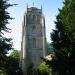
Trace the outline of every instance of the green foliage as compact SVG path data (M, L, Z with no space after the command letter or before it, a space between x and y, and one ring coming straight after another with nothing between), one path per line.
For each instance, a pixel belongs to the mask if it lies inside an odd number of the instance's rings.
M51 33L51 37L53 42L52 41L53 45L55 54L55 58L53 58L52 63L53 63L52 66L54 71L59 73L57 74L60 75L74 75L75 67L74 62L75 64L75 0L65 0L64 3L64 5L62 9L60 10L59 8L59 13L56 18L58 20L54 23L56 24L56 29L52 31L54 32Z
M6 25L7 24L9 24L8 20L11 19L12 19L9 15L9 13L5 10L9 7L13 5L8 4L7 0L0 0L0 37L2 33L2 31L7 31L5 32L9 31L9 30Z
M49 66L45 64L47 63L43 62L41 65L40 63L39 70L41 73L45 73L48 72Z
M0 0L0 70L4 71L6 69L7 71L6 64L8 59L6 58L8 58L6 54L8 53L8 51L12 49L12 44L11 40L13 39L9 38L8 38L4 36L4 32L10 32L10 29L6 26L9 24L9 20L14 19L12 18L11 18L8 11L7 10L8 8L16 4L11 4L7 2L10 0Z
M8 11L7 10L8 8L14 5L17 5L15 4L11 4L7 2L10 0L0 0L0 72L5 72L1 74L6 75L7 72L7 75L16 75L14 74L13 74L16 69L19 70L20 70L19 67L19 63L16 59L20 60L19 59L19 56L18 58L19 54L18 56L14 56L13 58L11 57L7 57L7 55L5 55L9 52L8 51L12 49L12 44L11 40L13 39L4 37L4 32L10 32L10 29L6 26L9 24L9 20L14 19L12 18L11 18ZM11 73L12 74L9 74L9 70ZM14 55L14 54L13 53L13 55ZM15 57L16 58L14 58L14 57Z
M4 69L2 70L0 70L0 75L7 75L6 72L6 70Z
M36 67L35 69L33 64L30 64L28 68L27 69L27 75L39 75L38 70Z
M6 64L7 74L8 75L23 75L21 68L19 66L19 60L20 54L19 56L20 52L17 50L13 50L13 52L10 52L12 53L8 56Z
M10 55L10 57L11 57L19 61L20 59L20 51L16 50L13 50Z
M49 68L48 67L50 66L46 65L45 61L44 63L40 64L38 68L35 68L33 64L30 65L27 70L27 75L49 75Z
M6 55L8 51L12 49L12 47L11 38L8 38L4 37L4 33L2 32L9 32L10 30L11 29L7 28L7 24L9 24L8 20L12 19L7 11L7 8L11 7L9 6L14 6L10 4L9 5L8 0L0 0L0 69L6 68L5 67L5 65L7 56Z

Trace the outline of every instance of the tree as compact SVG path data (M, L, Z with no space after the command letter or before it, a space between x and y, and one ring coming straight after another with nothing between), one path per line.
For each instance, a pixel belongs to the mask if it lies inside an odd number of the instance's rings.
M5 67L6 60L7 56L6 55L8 51L12 49L12 47L11 38L8 38L4 37L4 32L9 32L10 30L11 29L7 28L7 24L9 24L8 20L12 19L9 14L7 10L8 7L9 9L9 7L14 5L15 4L10 4L9 5L8 0L0 0L0 70L3 70Z
M27 70L27 75L49 75L49 66L45 64L47 63L44 62L42 63L37 67L39 68L35 68L33 64L30 64L30 65Z
M67 36L69 39L69 44L68 42L69 48L67 48L68 50L68 60L67 65L68 63L68 68L69 74L73 75L75 71L75 64L74 66L75 60L75 19L74 21L75 17L75 0L71 0L67 1L67 0L65 2L65 6L67 7L64 7L62 12L61 13L62 18L64 25L65 30L67 34ZM66 14L66 18L65 16ZM63 14L64 14L64 15L63 16Z
M13 52L11 52L10 57L11 57L19 61L20 59L20 51L16 50L13 50Z
M45 65L47 64L44 62L40 64L38 70L39 70L39 74L42 75L49 75L49 65Z
M75 26L75 19L74 21L75 17L75 0L65 0L64 3L64 5L62 9L60 10L59 8L59 13L56 18L58 20L54 23L56 24L56 29L52 31L54 32L51 33L51 37L53 42L52 41L53 45L55 54L55 57L52 61L52 66L54 71L58 72L58 75L74 75L75 69L75 64L74 66L75 61L74 57L75 59L75 49L74 51L75 47L75 28L74 30Z
M7 75L22 75L23 74L21 68L19 66L20 56L20 52L17 50L13 50L13 52L10 52L12 53L8 56L6 66L7 71Z

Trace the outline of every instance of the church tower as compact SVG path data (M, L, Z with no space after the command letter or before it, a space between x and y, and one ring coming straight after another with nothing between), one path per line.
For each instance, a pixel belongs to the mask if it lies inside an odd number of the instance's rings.
M23 71L26 71L28 67L32 64L33 64L36 69L41 62L41 57L45 57L47 53L46 44L46 40L45 25L45 19L42 12L42 8L40 9L39 9L35 7L30 7L29 9L27 5L27 9L24 15L23 23L22 30L22 35L21 50L21 66Z

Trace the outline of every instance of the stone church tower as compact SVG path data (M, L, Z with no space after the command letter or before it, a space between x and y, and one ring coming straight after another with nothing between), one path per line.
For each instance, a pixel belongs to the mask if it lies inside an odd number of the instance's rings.
M21 50L21 66L23 71L26 71L28 67L32 64L33 64L36 69L41 62L41 58L39 57L45 57L47 53L46 44L46 40L45 25L45 19L42 13L42 9L43 8L39 9L35 7L30 7L29 9L27 5L26 13L25 11L23 22L22 31L22 35Z

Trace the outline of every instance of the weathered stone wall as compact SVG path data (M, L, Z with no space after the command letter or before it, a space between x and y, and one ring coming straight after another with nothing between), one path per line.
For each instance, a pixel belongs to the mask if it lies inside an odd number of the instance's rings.
M24 72L31 63L32 63L35 65L33 66L37 68L41 61L41 58L39 57L45 57L47 52L46 51L46 41L45 26L45 21L44 17L42 13L42 9L38 9L35 7L30 7L32 8L27 8L27 10L25 14L24 15L23 27L22 36L22 41L21 48L22 46L21 50L22 48L21 52L22 51L21 57L22 63L22 68Z

